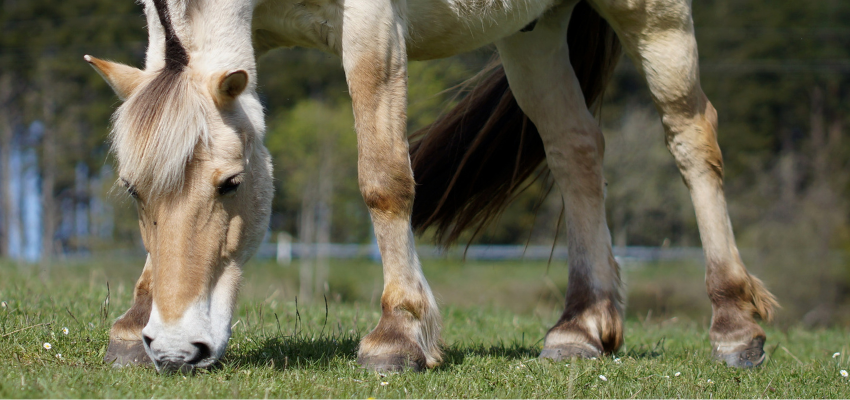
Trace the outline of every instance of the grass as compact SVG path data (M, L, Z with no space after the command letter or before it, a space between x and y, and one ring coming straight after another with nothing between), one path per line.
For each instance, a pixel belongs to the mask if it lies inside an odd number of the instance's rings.
M113 319L129 306L133 283L141 268L141 259L86 263L71 262L39 267L0 263L0 339L0 397L315 397L438 398L474 397L619 398L685 397L690 398L845 398L850 397L850 379L840 377L840 369L850 369L850 331L837 328L810 331L795 327L768 327L768 359L762 367L747 371L729 369L711 360L707 334L707 301L701 293L701 305L683 309L657 306L687 301L691 289L667 290L675 284L663 282L665 267L701 288L701 269L675 265L654 265L626 270L631 287L642 297L629 299L646 308L628 314L626 347L617 357L557 363L536 358L546 329L557 319L558 307L554 299L565 281L548 277L565 275L565 267L551 266L547 275L545 263L480 263L432 262L426 272L443 306L445 357L444 365L428 372L381 375L360 369L355 362L358 339L372 328L379 318L375 291L380 289L380 267L368 262L333 262L327 310L322 302L294 305L295 268L253 261L248 267L228 353L217 367L190 375L160 375L150 368L113 369L101 361L107 345L107 331Z

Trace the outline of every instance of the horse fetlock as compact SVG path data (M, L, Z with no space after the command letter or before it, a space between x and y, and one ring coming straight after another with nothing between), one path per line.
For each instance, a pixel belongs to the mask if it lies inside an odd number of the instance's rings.
M624 335L622 314L613 302L605 301L576 315L568 307L558 324L549 331L546 336L543 350L540 357L558 360L573 358L590 358L616 352L622 345Z
M415 311L403 307L387 308L376 328L361 340L358 356L358 363L366 368L387 371L400 371L409 369L417 371L437 366L443 360L439 345L439 316L435 310L426 309Z

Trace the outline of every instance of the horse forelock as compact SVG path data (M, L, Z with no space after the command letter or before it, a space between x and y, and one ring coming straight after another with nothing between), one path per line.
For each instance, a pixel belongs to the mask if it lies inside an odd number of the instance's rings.
M110 136L112 150L118 161L120 176L148 198L153 199L168 193L179 192L183 186L187 165L192 159L198 145L209 145L210 133L207 117L210 113L211 102L203 97L203 89L190 78L187 70L162 69L152 80L145 84L118 109L113 117L113 126Z

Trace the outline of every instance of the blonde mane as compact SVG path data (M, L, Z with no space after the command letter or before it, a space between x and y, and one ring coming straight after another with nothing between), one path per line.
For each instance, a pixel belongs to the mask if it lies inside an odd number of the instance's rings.
M117 110L113 117L113 126L110 134L111 148L117 158L119 166L119 175L139 192L154 199L166 193L178 193L183 186L186 167L191 160L198 144L209 145L210 131L206 121L211 112L212 102L202 96L207 91L191 79L189 69L171 70L166 68L158 72L154 78L144 85Z

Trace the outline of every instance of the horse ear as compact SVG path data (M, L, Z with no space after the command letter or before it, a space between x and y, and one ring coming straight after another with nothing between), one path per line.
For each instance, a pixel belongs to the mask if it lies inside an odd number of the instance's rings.
M106 81L112 88L122 101L127 99L135 90L143 78L144 72L136 68L122 64L99 59L85 54L84 58Z
M222 105L226 104L233 100L245 90L248 84L248 73L244 70L234 70L221 74L214 82L215 86L214 93L217 105Z

